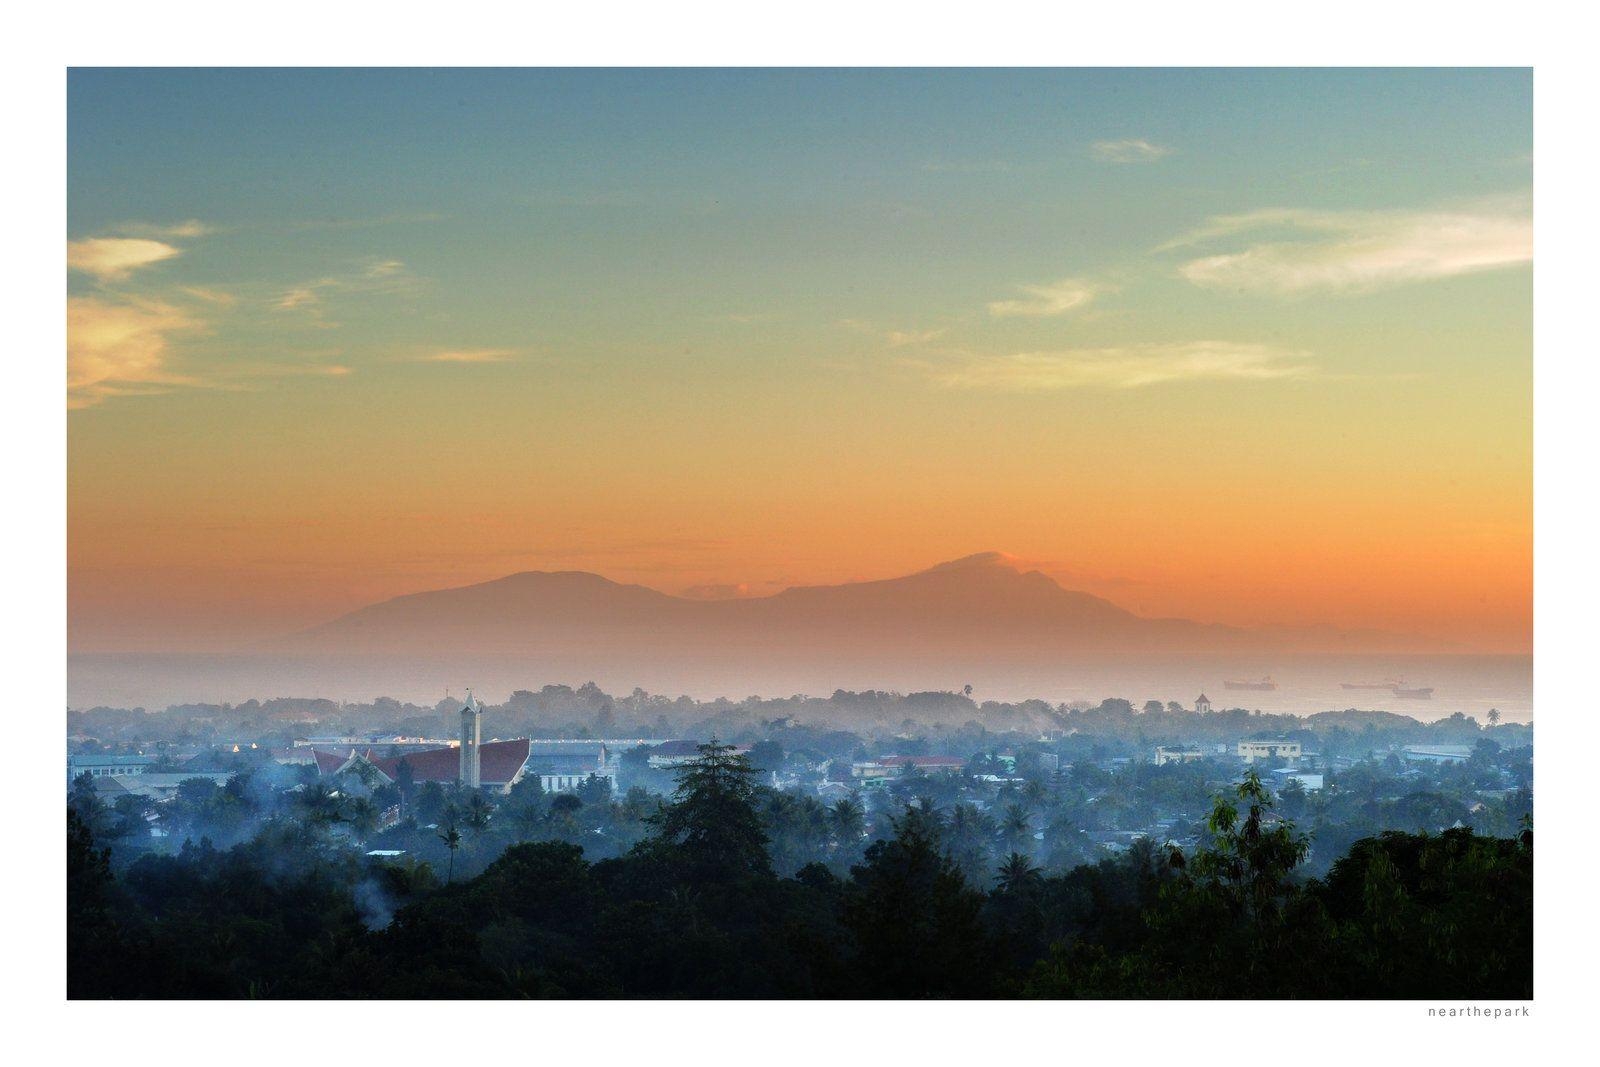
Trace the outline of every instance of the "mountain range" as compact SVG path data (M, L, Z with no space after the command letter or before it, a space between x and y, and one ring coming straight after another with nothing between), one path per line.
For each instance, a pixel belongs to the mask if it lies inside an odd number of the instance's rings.
M746 658L767 662L961 659L1037 663L1083 652L1182 653L1260 651L1349 652L1438 650L1434 643L1371 631L1249 629L1170 618L1143 618L1095 595L1064 588L1042 572L1025 568L1003 553L987 551L896 578L831 585L792 587L770 596L719 600L690 599L578 571L522 572L478 584L394 597L273 643L272 651L320 655L435 656L461 654L602 658L622 662Z

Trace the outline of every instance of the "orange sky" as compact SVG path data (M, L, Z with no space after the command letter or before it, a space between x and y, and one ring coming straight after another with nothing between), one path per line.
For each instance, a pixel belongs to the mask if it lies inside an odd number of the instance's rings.
M74 651L220 649L320 622L376 599L533 569L580 569L696 596L889 576L996 549L1141 613L1232 623L1324 624L1417 632L1485 651L1532 648L1531 161L1526 72L1291 72L1124 72L739 76L739 90L688 74L469 74L418 80L391 74L76 73L72 83L69 311L69 644ZM430 93L483 105L467 114L424 107Z

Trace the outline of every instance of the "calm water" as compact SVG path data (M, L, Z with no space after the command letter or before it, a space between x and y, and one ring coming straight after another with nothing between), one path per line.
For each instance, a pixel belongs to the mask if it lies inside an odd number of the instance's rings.
M1490 708L1498 708L1507 721L1532 721L1532 656L1463 656L1269 655L1256 658L1214 656L1098 656L1042 665L936 661L887 664L799 663L753 666L747 662L658 662L620 667L610 662L541 661L539 657L460 660L283 659L240 656L84 655L69 656L68 705L160 708L172 703L230 703L284 696L366 701L381 695L431 706L448 690L460 694L469 684L489 701L498 701L515 689L536 689L551 682L575 685L592 680L611 693L628 694L636 685L654 693L697 698L828 694L837 689L931 690L974 685L974 699L1012 701L1036 697L1054 703L1120 696L1134 701L1175 700L1189 707L1202 691L1218 706L1303 714L1342 708L1382 709L1429 720L1460 712L1482 720ZM1344 691L1340 682L1375 683L1393 679L1435 690L1431 700L1402 700L1385 691ZM1224 681L1256 679L1270 675L1280 687L1274 692L1229 691Z

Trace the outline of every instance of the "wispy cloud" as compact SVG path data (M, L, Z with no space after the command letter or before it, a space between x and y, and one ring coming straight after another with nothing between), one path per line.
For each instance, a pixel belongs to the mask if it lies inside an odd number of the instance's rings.
M478 348L476 349L451 349L433 352L416 357L416 362L466 364L483 364L511 362L519 356L518 350L503 348Z
M110 301L95 297L73 297L68 299L67 344L68 407L75 409L93 406L112 396L150 394L193 382L192 378L175 373L169 366L170 342L174 336L199 330L203 325L181 309L159 301Z
M99 237L67 242L67 264L70 269L91 275L101 282L121 281L137 270L179 255L181 250L162 241L139 238Z
M1115 164L1153 163L1173 153L1173 148L1156 144L1144 139L1097 140L1090 147L1090 154L1097 161Z
M204 302L222 307L231 307L238 303L238 297L228 291L205 287L188 286L181 287L179 291L188 296Z
M330 275L294 285L282 291L270 302L273 309L284 312L297 311L304 313L318 326L333 327L338 324L326 321L323 309L327 296L337 294L375 295L414 292L420 283L402 260L387 258L373 258L358 268L342 274Z
M110 231L120 236L165 239L199 238L217 232L216 228L197 219L190 219L179 222L164 224L141 222L127 222L111 227Z
M999 317L1044 317L1061 315L1087 307L1102 289L1081 279L1068 278L1046 285L1020 287L1026 298L995 301L987 305L990 314Z
M960 365L926 368L936 383L947 388L1021 392L1053 391L1082 388L1128 389L1170 383L1213 380L1262 381L1307 378L1316 372L1309 353L1256 344L1213 341L1169 343L972 357Z
M1180 265L1179 273L1194 285L1211 289L1285 296L1315 291L1357 293L1487 270L1519 266L1531 262L1533 254L1532 208L1524 196L1485 201L1457 208L1416 211L1325 211L1270 209L1212 218L1204 225L1162 246L1164 250L1208 244L1251 233L1261 239L1242 248L1194 258Z
M947 331L943 329L930 329L926 330L911 330L907 331L895 330L889 332L885 338L889 347L894 348L930 343L944 336Z

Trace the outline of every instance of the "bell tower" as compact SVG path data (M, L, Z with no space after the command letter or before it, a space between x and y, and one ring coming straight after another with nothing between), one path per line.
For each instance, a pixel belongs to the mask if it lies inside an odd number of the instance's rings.
M465 788L477 789L480 785L480 753L482 709L468 688L467 702L460 711L459 782Z

